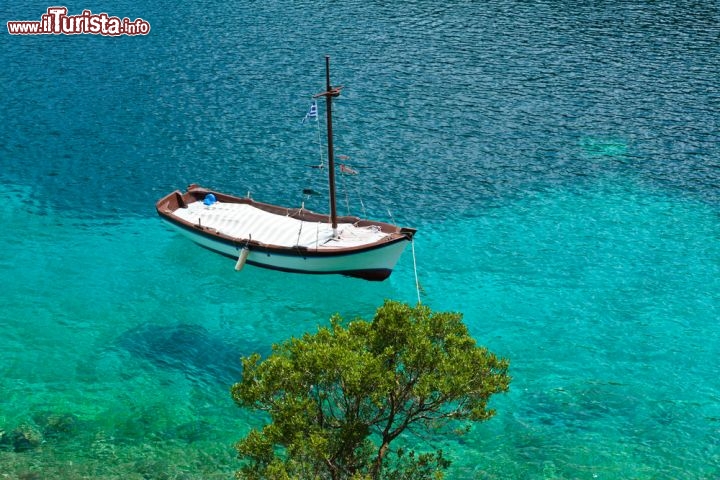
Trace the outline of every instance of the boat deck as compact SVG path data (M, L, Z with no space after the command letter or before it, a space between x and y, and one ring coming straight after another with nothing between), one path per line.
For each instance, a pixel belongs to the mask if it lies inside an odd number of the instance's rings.
M244 241L250 239L268 245L291 247L299 246L311 249L329 249L353 247L375 243L388 236L376 227L360 227L347 223L338 224L338 238L332 239L332 226L328 223L303 221L287 216L277 215L246 204L218 202L206 206L202 201L196 201L183 208L177 209L173 214L178 218L193 224L211 228L222 234Z

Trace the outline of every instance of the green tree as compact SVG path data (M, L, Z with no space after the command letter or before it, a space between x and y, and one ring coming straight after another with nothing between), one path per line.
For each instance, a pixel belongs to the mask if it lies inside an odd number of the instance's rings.
M476 344L458 313L433 312L426 306L412 306L387 300L377 311L372 322L357 320L344 324L339 316L334 316L329 327L320 327L317 333L291 339L273 347L273 353L263 361L257 353L244 358L242 380L232 387L232 397L239 406L268 412L271 422L259 430L253 430L235 446L245 463L236 476L243 479L397 479L440 478L449 464L440 451L420 455L400 449L390 450L391 443L412 426L436 432L459 427L469 428L469 421L487 421L495 412L487 406L491 394L507 391L509 385L508 362Z

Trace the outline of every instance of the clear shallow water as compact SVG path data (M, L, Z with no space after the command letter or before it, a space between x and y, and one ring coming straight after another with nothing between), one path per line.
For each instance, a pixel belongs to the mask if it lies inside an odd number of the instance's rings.
M416 248L424 302L436 309L461 311L477 340L512 361L512 392L493 401L499 415L464 438L435 440L454 460L450 478L712 478L720 475L720 384L718 380L720 261L718 110L720 106L719 16L716 7L689 2L580 6L551 1L534 5L497 2L481 5L410 3L402 11L380 4L321 6L302 2L264 5L195 3L170 10L159 4L134 5L122 3L77 6L150 21L151 35L133 38L0 36L0 90L4 103L0 126L1 236L2 309L0 430L30 429L44 439L40 447L22 452L0 447L0 472L15 478L32 473L61 478L228 478L238 466L231 445L260 419L233 406L227 389L239 371L234 359L314 328L334 313L369 318L385 297L415 302L412 259L408 251L390 280L377 284L342 278L295 277L250 268L235 274L231 263L194 247L161 226L152 208L159 195L194 181L280 203L299 203L302 188L324 189L307 165L318 161L313 130L301 124L311 94L322 88L322 57L332 53L335 82L349 85L337 105L337 144L362 175L348 179L351 194L360 191L369 215L419 226ZM19 7L0 6L3 19L38 19L48 5L31 2ZM359 212L358 195L350 195L352 210ZM308 206L325 210L321 196ZM323 30L321 17L334 13Z

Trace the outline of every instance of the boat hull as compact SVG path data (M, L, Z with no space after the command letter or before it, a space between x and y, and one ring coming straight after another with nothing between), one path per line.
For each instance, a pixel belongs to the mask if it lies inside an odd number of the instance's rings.
M242 263L278 271L307 274L336 274L376 281L381 281L388 278L407 245L413 238L414 230L401 228L379 222L363 221L383 229L392 230L383 241L352 248L321 248L285 247L265 244L248 239L229 237L200 224L189 223L173 213L177 208L183 208L183 204L213 192L196 187L183 194L176 191L157 202L157 210L162 219L171 227L198 245L224 256L237 261L244 249L248 249L247 256ZM262 204L249 200L232 197L214 192L226 201L249 202L258 207L266 207L274 210L279 208ZM311 212L306 215L318 215Z
M404 250L409 240L399 240L374 249L347 253L339 253L320 255L312 255L305 253L289 254L268 249L251 248L246 260L248 265L285 272L307 274L339 274L368 280L381 281L388 278ZM243 248L217 240L217 239L199 232L189 230L171 221L166 221L167 224L199 246L237 261Z

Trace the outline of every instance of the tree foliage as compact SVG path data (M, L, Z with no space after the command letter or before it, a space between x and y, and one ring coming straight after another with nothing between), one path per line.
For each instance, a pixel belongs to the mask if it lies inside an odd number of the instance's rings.
M235 446L245 464L236 476L246 479L393 479L441 478L442 472L449 464L440 451L418 455L401 449L391 450L389 445L410 427L426 431L467 425L467 421L485 421L495 413L487 405L492 394L507 391L509 385L508 362L476 344L458 313L434 312L424 306L413 307L387 300L377 311L372 322L357 320L345 324L336 314L328 327L320 327L316 333L294 338L273 347L273 353L263 361L257 353L243 359L243 379L232 387L232 397L239 406L268 412L271 422L259 430L253 430Z

